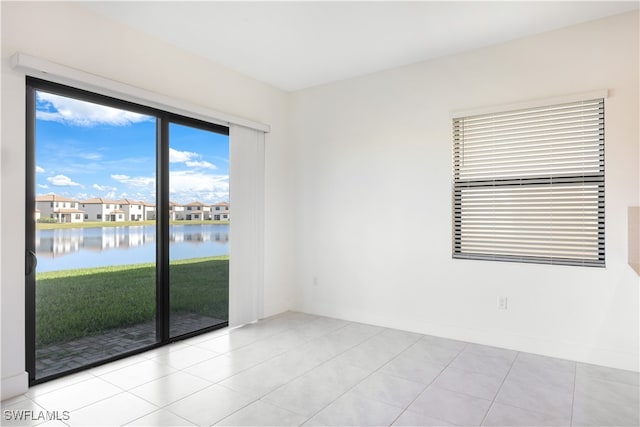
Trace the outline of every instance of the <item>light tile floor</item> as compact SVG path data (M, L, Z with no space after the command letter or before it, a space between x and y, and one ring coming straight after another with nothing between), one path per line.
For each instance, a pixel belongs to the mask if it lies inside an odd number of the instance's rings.
M25 395L2 402L2 425L82 426L95 425L143 425L318 426L427 426L444 425L529 426L596 425L639 426L639 377L636 373L485 346L294 312L287 312L244 327L220 330L31 388Z

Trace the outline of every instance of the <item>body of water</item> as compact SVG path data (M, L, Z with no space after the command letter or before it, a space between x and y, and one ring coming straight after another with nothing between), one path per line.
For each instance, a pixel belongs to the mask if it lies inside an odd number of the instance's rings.
M37 272L41 272L115 265L123 265L156 262L156 233L155 226L134 226L91 228L78 228L43 230L36 230L36 252L38 260ZM176 260L229 254L229 224L223 224L170 225L170 260Z

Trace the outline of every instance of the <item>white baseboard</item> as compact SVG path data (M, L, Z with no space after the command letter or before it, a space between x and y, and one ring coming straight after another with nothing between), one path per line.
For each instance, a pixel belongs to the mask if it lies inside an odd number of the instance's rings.
M28 391L28 372L24 372L14 376L1 379L0 387L1 395L1 401L24 393Z
M292 310L315 315L326 316L344 320L397 329L417 333L492 346L557 358L637 372L640 368L638 355L637 351L626 352L619 349L607 348L590 343L570 342L521 335L510 332L456 327L424 322L414 318L400 318L396 316L385 316L378 313L373 314L365 311L359 311L351 306L348 310L336 311L322 311L301 307L294 307Z

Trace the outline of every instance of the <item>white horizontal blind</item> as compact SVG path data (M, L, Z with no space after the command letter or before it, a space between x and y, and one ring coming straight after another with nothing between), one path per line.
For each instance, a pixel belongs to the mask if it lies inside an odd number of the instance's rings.
M453 258L464 258L577 265L604 266L604 99L589 100L453 119L454 149L454 221Z

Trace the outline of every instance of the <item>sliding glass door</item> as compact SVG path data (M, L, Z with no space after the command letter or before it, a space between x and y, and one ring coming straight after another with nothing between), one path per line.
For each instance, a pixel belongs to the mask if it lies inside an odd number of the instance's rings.
M228 239L229 233L228 216L223 220L214 216L218 207L229 202L229 175L228 170L229 148L228 136L189 124L171 122L169 126L169 177L170 217L171 221L169 254L170 262L170 336L177 336L203 328L228 322L229 245Z
M190 335L226 325L228 320L228 161L229 145L227 128L169 114L162 111L30 78L27 85L27 127L26 238L27 366L32 384L122 357ZM215 206L226 206L224 220L214 219Z

